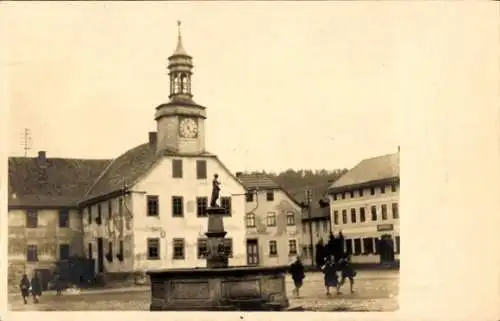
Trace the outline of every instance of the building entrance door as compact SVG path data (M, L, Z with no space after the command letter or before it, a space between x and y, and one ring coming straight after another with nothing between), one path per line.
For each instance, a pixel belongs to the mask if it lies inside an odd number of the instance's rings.
M394 241L391 235L387 234L384 234L379 241L379 245L380 263L393 263L395 259L394 246Z
M256 239L248 239L247 242L247 264L250 265L254 266L259 264L258 242L258 240Z

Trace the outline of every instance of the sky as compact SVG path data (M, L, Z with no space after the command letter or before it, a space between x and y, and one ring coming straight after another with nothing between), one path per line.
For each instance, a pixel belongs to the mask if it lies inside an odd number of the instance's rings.
M175 50L177 39L177 20L181 20L184 49L194 58L193 92L195 101L207 107L206 134L207 149L218 156L232 171L257 170L279 171L291 168L331 169L352 167L365 158L396 152L399 144L398 116L405 103L402 95L404 72L411 72L406 59L411 38L410 30L424 21L410 10L401 11L401 6L373 2L296 2L278 3L172 2L134 2L24 3L19 2L4 5L4 25L7 37L4 62L7 72L9 155L23 156L22 135L25 127L31 131L31 156L44 149L49 157L88 158L114 158L147 140L149 131L157 130L154 118L155 106L168 101L169 85L166 70L167 57ZM439 19L431 14L426 19Z

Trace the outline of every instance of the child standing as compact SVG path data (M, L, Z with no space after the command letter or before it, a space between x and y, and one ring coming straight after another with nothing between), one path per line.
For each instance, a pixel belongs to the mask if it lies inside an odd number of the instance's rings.
M337 293L340 294L340 288L345 282L346 278L349 279L350 285L350 292L353 293L354 278L356 275L356 273L352 267L350 260L350 255L347 254L344 258L341 259L339 263L342 275L342 276L341 280L337 286Z

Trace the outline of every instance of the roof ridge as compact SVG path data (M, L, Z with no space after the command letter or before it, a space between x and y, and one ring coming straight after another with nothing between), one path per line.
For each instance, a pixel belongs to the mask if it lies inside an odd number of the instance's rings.
M85 193L79 200L79 202L83 200L90 192L95 186L102 178L116 160L118 157L109 161L108 165L106 167L101 173L95 180Z

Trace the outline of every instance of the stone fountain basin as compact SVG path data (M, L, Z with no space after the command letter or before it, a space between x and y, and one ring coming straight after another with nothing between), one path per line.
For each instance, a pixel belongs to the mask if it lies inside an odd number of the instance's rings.
M150 279L151 293L150 311L184 310L195 310L218 311L230 310L251 311L276 311L285 310L290 306L286 295L285 278L288 266L262 267L240 266L236 267L214 268L173 269L147 272Z

